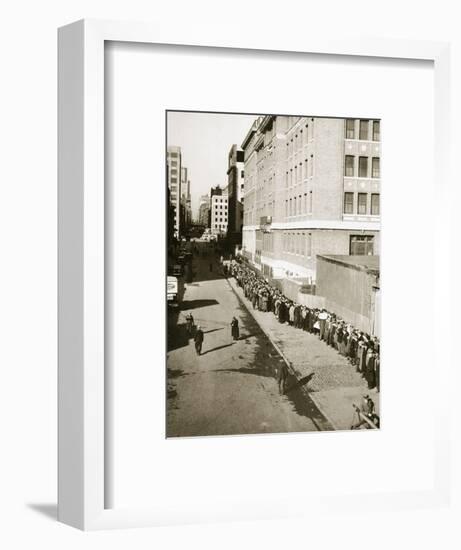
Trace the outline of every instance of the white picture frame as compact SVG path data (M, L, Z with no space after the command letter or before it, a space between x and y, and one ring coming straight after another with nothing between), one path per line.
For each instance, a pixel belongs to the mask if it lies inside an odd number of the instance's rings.
M379 58L395 58L433 61L435 80L435 159L440 197L436 214L438 235L450 232L449 201L451 180L449 171L450 71L449 44L388 39L337 39L333 41L294 34L288 40L256 31L250 36L222 35L219 29L190 27L175 31L167 26L138 23L83 20L59 29L59 109L59 171L59 400L59 441L58 514L60 521L84 530L159 525L175 522L152 509L105 509L107 471L105 467L104 295L104 47L106 41L265 50L276 52L298 52ZM450 491L450 445L447 419L450 413L450 404L439 398L437 412L438 437L435 451L436 485L424 492L398 493L376 498L376 505L384 509L395 507L430 507L448 503ZM438 314L450 316L449 284L435 297ZM345 500L331 498L325 506L332 510L343 508ZM449 253L446 244L436 251L440 259ZM359 494L346 498L351 507L360 500ZM450 369L449 362L439 368Z

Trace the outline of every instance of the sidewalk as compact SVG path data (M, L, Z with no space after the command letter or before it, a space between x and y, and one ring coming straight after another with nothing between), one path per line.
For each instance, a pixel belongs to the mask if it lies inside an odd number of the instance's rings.
M243 289L239 287L235 279L231 277L227 279L231 287L280 353L298 380L304 384L304 388L324 415L337 430L350 429L353 416L353 403L360 405L362 394L367 393L374 401L377 414L379 414L379 394L369 390L365 381L347 359L314 335L286 324L280 324L274 315L270 312L263 312L253 309L251 302L244 297Z

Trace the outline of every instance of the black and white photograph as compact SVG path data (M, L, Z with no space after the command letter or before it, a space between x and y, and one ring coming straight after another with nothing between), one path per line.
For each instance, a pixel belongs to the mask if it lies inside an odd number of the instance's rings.
M166 167L167 207L167 437L176 437L374 429L380 428L380 207L381 123L380 119L168 111Z

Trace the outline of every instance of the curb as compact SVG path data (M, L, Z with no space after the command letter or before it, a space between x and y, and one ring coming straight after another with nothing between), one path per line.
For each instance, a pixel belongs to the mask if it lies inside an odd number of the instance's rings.
M227 282L236 296L241 300L247 311L248 311L277 352L281 357L285 363L288 369L298 383L301 379L299 373L294 368L292 364L278 345L273 339L269 333L258 321L252 310L245 304L234 285L237 283L233 282L230 282L229 277L225 277ZM311 392L304 388L304 386L300 386L300 389L303 394L309 397L334 431L338 431L338 429L329 416L325 412L323 408L321 407L313 396ZM328 430L320 430L323 431L330 431Z

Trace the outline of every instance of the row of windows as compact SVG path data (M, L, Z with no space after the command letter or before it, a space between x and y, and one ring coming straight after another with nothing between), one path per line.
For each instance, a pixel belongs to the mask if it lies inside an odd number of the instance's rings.
M311 190L309 193L304 193L304 195L299 195L286 200L285 203L285 217L295 216L298 215L312 213L313 193Z
M300 162L292 168L287 171L285 177L285 185L288 187L298 184L303 180L314 175L314 159L312 154L309 161L307 157L304 162Z
M283 251L288 254L300 255L308 258L312 257L313 238L311 233L299 232L294 233L283 233ZM351 235L349 239L349 255L374 255L374 235Z
M380 157L373 157L371 164L371 171L369 174L369 161L368 157L359 156L358 159L358 167L357 176L362 178L380 178ZM355 169L356 161L356 157L352 155L346 155L345 158L345 173L344 171L346 177L354 177L356 174Z
M344 192L344 214L373 215L380 215L380 195L377 193L372 193L369 201L367 193L357 193L357 199L355 199L355 193L351 192Z
M282 239L283 251L289 254L302 255L309 257L311 257L312 253L312 233L298 232L300 233L284 233Z
M308 141L313 139L313 119L311 119L311 125L309 128L309 124L306 124L295 133L294 133L289 141L288 139L286 145L287 147L287 159L299 150L303 148L304 145L307 145Z
M359 140L370 140L370 120L359 120L358 137ZM356 139L356 121L353 119L346 119L345 131L345 135L346 139ZM373 120L371 126L371 137L372 141L380 141L380 120Z
M215 223L219 222L217 221L222 222L227 222L227 217L224 217L224 221L222 217L219 218L219 221L217 217L215 217Z

